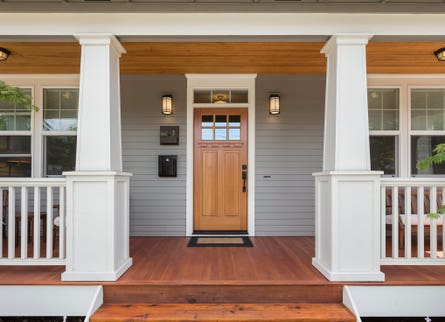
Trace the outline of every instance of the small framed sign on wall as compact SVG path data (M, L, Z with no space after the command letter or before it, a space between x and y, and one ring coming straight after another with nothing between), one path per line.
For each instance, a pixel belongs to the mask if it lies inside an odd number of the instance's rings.
M179 126L160 126L160 144L163 145L179 145Z

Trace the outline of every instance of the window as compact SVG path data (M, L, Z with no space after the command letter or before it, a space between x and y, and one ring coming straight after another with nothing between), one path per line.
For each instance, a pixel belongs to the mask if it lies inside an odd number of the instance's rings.
M65 171L75 170L78 104L79 97L78 77L57 75L53 77L30 77L20 78L5 76L3 80L12 85L21 88L24 92L32 97L32 103L39 107L39 111L29 110L19 105L0 102L0 177L30 177L59 176Z
M0 100L0 176L5 177L31 177L31 150L32 118L32 112L26 108L17 104L2 102ZM23 88L22 91L31 97L33 91L29 88Z
M203 115L201 122L201 140L208 141L206 140L227 141L236 141L241 139L241 116L239 115L224 114L220 115L210 114L212 115Z
M393 75L382 76L368 75L368 100L370 141L371 169L383 171L385 175L399 176L403 177L420 176L445 175L445 164L437 164L424 171L416 168L417 163L432 155L434 148L441 143L445 143L445 77L437 76L429 78L425 77L420 77Z
M78 89L68 89L52 88L43 90L43 135L44 157L44 174L47 176L59 176L65 171L72 171L75 167L76 139L78 103Z
M371 168L373 170L383 171L385 175L397 175L397 165L398 161L397 152L397 145L399 133L399 112L400 108L399 103L399 98L400 94L398 88L370 88L368 91L368 108L369 118L370 140Z

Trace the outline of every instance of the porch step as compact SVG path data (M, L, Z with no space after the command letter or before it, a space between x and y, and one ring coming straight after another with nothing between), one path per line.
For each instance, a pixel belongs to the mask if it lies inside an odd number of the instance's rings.
M300 303L272 304L163 304L141 305L104 305L94 314L90 320L92 322L111 322L174 321L178 322L197 321L206 322L229 321L249 322L252 321L267 321L276 322L299 321L314 322L318 321L329 322L351 322L356 321L355 317L346 307L339 303Z
M104 303L109 304L193 304L213 303L215 304L246 303L341 303L343 286L340 284L324 284L326 285L308 284L292 285L290 281L287 285L262 283L247 285L226 284L206 285L201 284L181 285L175 284L165 285L155 284L151 285L147 284L131 285L110 284L104 285Z

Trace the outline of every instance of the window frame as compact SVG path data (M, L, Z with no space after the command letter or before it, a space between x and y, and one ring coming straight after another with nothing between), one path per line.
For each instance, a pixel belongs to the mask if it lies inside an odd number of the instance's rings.
M73 74L37 75L19 74L0 74L0 78L8 84L14 86L21 88L30 88L32 91L32 103L39 107L39 111L31 111L31 131L0 131L0 135L12 135L7 133L13 132L13 135L31 135L31 178L39 178L46 177L45 162L44 139L46 135L63 135L76 136L78 131L44 131L43 126L43 93L44 89L79 89L79 74Z
M399 88L399 119L398 156L398 163L396 172L398 177L406 178L415 177L443 177L445 175L415 174L411 174L411 137L420 135L445 136L445 130L433 131L411 130L411 95L412 89L445 89L445 74L434 75L428 74L417 75L377 74L368 74L368 88ZM389 131L373 131L369 130L370 135L385 135L381 132L387 132L389 136Z

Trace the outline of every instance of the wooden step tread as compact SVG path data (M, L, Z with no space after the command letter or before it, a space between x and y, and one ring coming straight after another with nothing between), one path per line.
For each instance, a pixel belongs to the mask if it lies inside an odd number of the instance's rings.
M291 304L288 303L284 304L169 304L147 305L104 305L94 314L90 320L92 322L116 322L120 321L124 322L159 321L173 321L177 322L196 321L206 322L229 321L237 321L241 322L254 321L272 321L276 322L293 321L304 321L308 322L323 321L325 322L332 321L352 322L356 320L354 316L346 307L339 303L299 303Z

